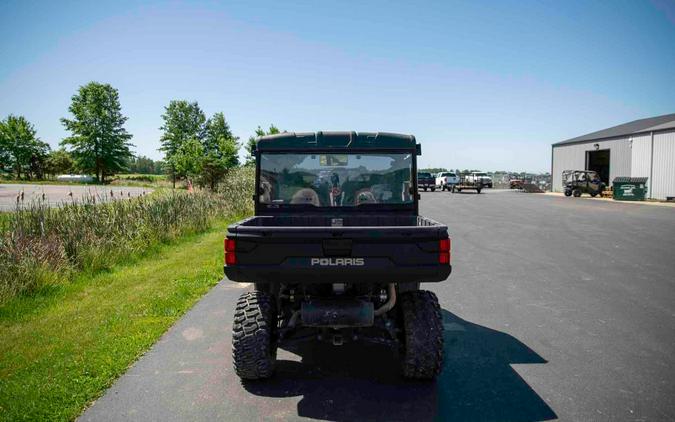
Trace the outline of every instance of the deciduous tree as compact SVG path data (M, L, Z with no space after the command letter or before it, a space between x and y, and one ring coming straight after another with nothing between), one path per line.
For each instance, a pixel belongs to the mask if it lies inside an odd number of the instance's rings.
M25 117L10 115L4 121L0 122L0 159L2 159L2 167L12 170L19 180L23 174L29 178L35 177L42 178L44 171L44 163L50 148L48 144L42 141L36 136L36 132L33 126Z
M164 163L161 161L152 160L151 158L143 156L137 156L131 158L128 162L127 166L130 173L151 174L163 174L164 167Z
M67 174L71 172L74 168L74 161L71 155L64 149L61 149L50 152L46 159L45 172L50 175L55 176L58 174Z
M247 142L246 149L248 154L246 158L246 165L252 165L255 161L255 157L253 153L256 143L256 138L262 136L282 133L277 127L271 124L267 132L259 126L257 128L255 131L255 136L250 136Z
M163 133L160 139L161 145L160 150L164 152L165 156L165 160L169 166L169 170L172 175L174 187L175 185L176 177L181 177L186 175L180 173L174 165L176 161L173 157L178 151L184 143L193 140L202 141L206 134L206 118L204 113L199 106L197 102L190 102L183 100L172 100L165 109L165 113L162 116L164 123L161 128Z
M181 174L189 181L193 180L198 175L201 173L204 153L204 148L201 142L197 139L193 138L182 143L177 149L168 161L177 174Z
M125 169L126 162L132 156L129 141L132 137L123 126L127 119L121 112L121 108L118 91L110 85L96 82L92 82L80 87L77 94L73 96L69 110L73 117L72 119L62 118L61 120L66 129L73 134L62 141L62 145L70 147L73 156L79 168L88 172L94 172L97 181L104 182L107 175L112 175Z
M209 185L212 190L215 190L216 185L226 173L228 169L235 167L239 164L238 153L239 148L238 137L233 135L227 122L222 112L216 114L206 122L206 135L203 142L204 154L201 167L202 171L201 177L204 184Z

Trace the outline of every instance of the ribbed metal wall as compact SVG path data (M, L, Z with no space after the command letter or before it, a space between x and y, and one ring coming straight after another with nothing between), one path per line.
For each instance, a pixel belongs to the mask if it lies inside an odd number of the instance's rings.
M631 166L631 177L651 177L651 143L652 139L651 134L646 134L632 137Z
M652 179L651 197L655 199L664 199L671 196L675 197L675 130L668 132L654 132L654 142Z
M592 141L576 144L564 145L553 147L552 184L553 191L562 192L562 171L567 170L584 170L586 162L586 151L596 151L595 144L599 144L598 150L610 149L610 183L617 176L631 176L631 148L628 136L614 139L598 141Z

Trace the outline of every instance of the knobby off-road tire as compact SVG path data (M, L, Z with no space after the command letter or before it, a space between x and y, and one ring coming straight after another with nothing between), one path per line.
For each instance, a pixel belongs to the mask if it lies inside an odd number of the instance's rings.
M402 293L400 303L402 313L404 344L402 364L403 376L410 379L434 379L441 371L443 359L443 328L441 310L436 295L429 291L420 290Z
M233 343L233 363L236 374L243 379L252 380L268 378L273 374L276 360L276 344L274 338L274 331L276 327L277 317L273 297L266 293L261 291L253 291L242 294L237 303L235 312L232 337Z

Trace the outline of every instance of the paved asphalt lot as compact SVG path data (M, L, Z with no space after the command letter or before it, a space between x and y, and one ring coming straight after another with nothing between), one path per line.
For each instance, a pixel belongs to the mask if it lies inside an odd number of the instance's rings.
M96 403L82 416L81 420L204 420L316 419L325 420L448 420L533 421L554 419L582 421L599 420L675 420L675 209L503 191L488 191L484 194L422 193L421 213L447 224L453 239L453 273L447 282L429 286L440 298L445 320L445 365L438 383L405 382L398 377L396 357L385 348L369 346L316 347L290 351L280 350L277 377L267 382L241 384L231 369L230 332L235 299L245 289L225 280L215 288L178 323Z
M12 211L16 209L17 201L17 197L22 191L24 194L24 200L19 202L21 206L27 206L33 201L41 200L43 194L46 201L52 206L56 206L65 201L79 200L86 195L91 195L99 197L111 198L110 194L111 188L113 191L113 199L125 198L138 196L152 191L152 189L137 187L124 187L118 186L110 187L72 184L68 185L13 184L3 184L0 184L0 211Z

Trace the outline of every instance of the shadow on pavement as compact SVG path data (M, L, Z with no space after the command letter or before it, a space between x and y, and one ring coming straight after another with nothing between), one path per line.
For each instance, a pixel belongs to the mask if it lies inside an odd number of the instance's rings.
M437 382L413 382L403 380L399 374L398 356L387 347L358 343L337 347L316 343L307 343L300 348L291 350L302 358L302 362L279 360L275 378L262 382L248 382L243 385L250 393L268 397L286 397L303 396L298 405L298 416L334 421L353 420L373 420L538 421L556 418L556 414L530 386L511 368L510 364L547 363L542 357L510 335L465 321L443 309L445 349L445 361L442 373Z

